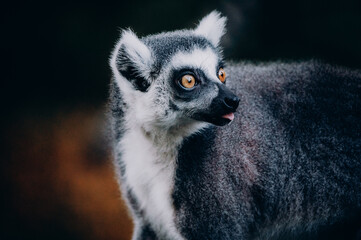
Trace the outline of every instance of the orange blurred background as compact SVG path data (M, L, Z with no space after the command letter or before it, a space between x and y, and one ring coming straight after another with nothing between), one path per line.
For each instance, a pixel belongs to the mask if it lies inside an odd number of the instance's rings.
M83 111L74 111L44 119L40 117L15 122L8 127L5 133L7 144L8 161L3 162L2 176L6 185L2 197L4 209L2 216L4 229L2 239L131 239L132 224L119 192L111 162L110 152L102 131L104 120L102 111Z

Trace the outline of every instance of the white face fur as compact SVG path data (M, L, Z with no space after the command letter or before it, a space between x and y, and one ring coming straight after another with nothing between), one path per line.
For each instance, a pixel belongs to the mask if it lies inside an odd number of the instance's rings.
M126 115L127 120L145 128L159 127L165 129L190 125L204 126L204 121L220 125L225 125L215 120L212 112L216 112L221 116L231 111L220 110L218 106L213 107L216 98L221 94L230 94L218 77L222 63L218 47L220 39L225 32L226 18L220 16L218 12L214 11L200 21L199 25L194 30L180 31L149 36L141 40L130 30L124 30L113 52L110 62L114 77L120 89L124 101L130 108ZM192 90L182 88L179 79L186 74L190 74L195 77L197 84ZM172 40L173 34L178 39L185 39L177 42ZM163 42L164 46L157 46Z

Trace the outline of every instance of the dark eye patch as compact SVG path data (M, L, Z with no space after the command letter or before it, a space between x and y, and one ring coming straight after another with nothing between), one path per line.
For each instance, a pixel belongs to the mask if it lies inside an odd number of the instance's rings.
M223 60L219 60L219 61L216 67L215 71L216 75L217 75L220 68L225 68L225 64L226 65L224 61Z
M198 98L200 95L205 93L207 88L211 87L210 86L211 81L209 80L201 69L197 69L192 67L184 67L182 68L173 70L170 78L171 84L173 91L174 97L177 101L178 100L189 102L193 100ZM196 86L190 90L186 89L179 84L180 79L186 74L190 74L194 76L197 82Z
M180 80L182 77L183 76L188 74L194 76L198 82L199 78L197 74L197 72L190 68L185 68L183 69L173 71L175 72L171 75L173 76L172 79L176 81Z

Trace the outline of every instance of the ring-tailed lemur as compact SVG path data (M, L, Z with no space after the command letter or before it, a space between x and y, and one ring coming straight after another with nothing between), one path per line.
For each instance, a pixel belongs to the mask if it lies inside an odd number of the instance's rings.
M318 239L336 236L351 236L360 226L361 188L361 73L312 61L299 63L275 63L254 65L246 63L225 63L222 58L219 42L225 31L226 18L215 11L204 18L195 29L162 33L139 38L130 30L123 30L109 62L114 76L111 84L110 109L114 142L115 165L122 191L131 210L135 226L133 239ZM352 228L348 229L345 223L353 223Z

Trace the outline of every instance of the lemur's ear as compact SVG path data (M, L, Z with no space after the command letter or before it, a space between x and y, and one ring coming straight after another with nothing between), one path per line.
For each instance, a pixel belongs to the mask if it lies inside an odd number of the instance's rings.
M134 88L143 92L147 91L148 87L150 86L151 80L151 69L153 64L151 50L137 37L133 31L129 30L123 30L119 42L119 44L115 61L116 62L116 66L120 73L124 77L133 84Z
M212 11L212 12L203 18L200 22L195 30L195 33L201 35L205 37L216 47L217 47L219 43L221 38L224 34L226 31L225 27L227 19L226 17L221 17L221 14L217 11Z

